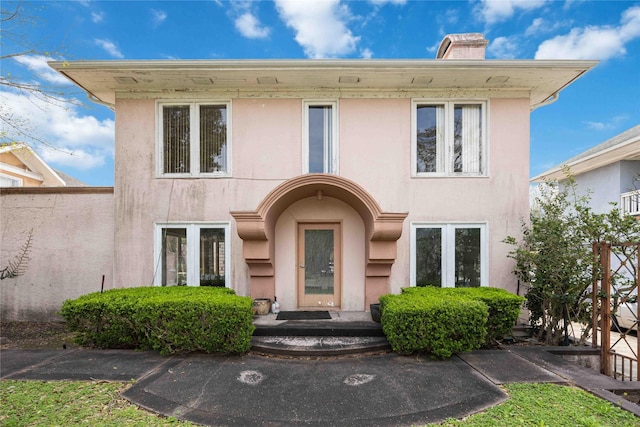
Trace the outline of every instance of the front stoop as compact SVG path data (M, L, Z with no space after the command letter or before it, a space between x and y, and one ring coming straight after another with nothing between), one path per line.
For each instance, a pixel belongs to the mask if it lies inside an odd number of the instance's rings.
M256 328L251 340L252 350L261 353L292 356L334 356L372 352L389 351L390 346L385 337L380 324L372 321L369 313L349 312L331 312L332 320L301 320L279 321L275 320L275 315L256 316L254 322Z

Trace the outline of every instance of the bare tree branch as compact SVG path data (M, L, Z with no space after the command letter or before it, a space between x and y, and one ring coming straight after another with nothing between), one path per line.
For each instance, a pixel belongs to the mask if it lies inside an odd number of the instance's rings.
M39 49L36 43L32 38L32 27L39 18L28 14L27 9L32 9L40 5L21 1L16 3L3 1L0 5L0 52L0 61L18 61L29 68L28 77L14 75L4 70L0 76L0 89L0 93L12 94L20 93L26 96L30 102L37 105L41 110L46 111L51 107L64 105L73 106L80 106L85 105L73 96L73 90L63 84L41 84L48 79L38 73L37 67L31 68L28 64L36 58L41 61L53 57L60 57L56 53ZM6 125L0 134L0 144L9 144L14 142L31 141L44 145L50 149L61 151L52 141L46 141L46 137L37 134L37 129L32 128L28 117L19 117L12 108L12 104L5 101L0 101L0 122ZM31 61L20 61L21 57Z
M9 261L7 266L0 270L0 280L17 277L25 273L29 259L29 254L32 242L33 233L33 229L31 229L28 234L26 242L21 247L19 252L14 259Z

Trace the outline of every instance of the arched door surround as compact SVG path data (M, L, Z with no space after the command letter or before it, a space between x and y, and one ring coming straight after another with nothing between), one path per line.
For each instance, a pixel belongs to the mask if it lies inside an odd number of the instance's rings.
M383 212L373 197L359 185L352 181L336 175L326 174L306 174L287 180L275 188L265 197L254 211L232 211L231 215L235 218L239 237L243 240L243 256L249 268L250 280L250 293L253 298L272 298L275 291L274 263L275 249L275 225L282 212L293 203L309 197L330 197L338 199L351 206L362 218L365 228L365 254L366 258L365 281L365 307L377 301L379 296L389 292L389 276L397 255L397 240L401 237L403 222L408 213Z

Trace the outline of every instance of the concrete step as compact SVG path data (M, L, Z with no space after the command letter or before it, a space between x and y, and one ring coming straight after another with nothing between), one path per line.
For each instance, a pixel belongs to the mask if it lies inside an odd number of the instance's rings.
M369 312L343 312L331 312L331 320L276 320L276 315L272 314L257 316L254 319L255 330L251 342L253 351L270 354L294 356L333 356L369 352L389 351L390 346L385 337L380 324L373 321Z
M336 356L374 352L389 351L390 346L385 337L345 337L323 336L255 336L251 338L252 351L261 353L291 356Z
M517 325L512 328L512 336L516 338L522 338L531 337L532 335L532 329L530 326L526 325Z
M312 336L319 337L385 337L381 325L372 321L335 321L331 320L323 321L305 321L286 321L275 324L255 324L256 328L253 335L254 337L265 336L303 336L308 337Z

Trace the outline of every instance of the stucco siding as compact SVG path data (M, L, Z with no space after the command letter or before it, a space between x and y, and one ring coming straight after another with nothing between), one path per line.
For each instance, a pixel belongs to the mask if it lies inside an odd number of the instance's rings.
M620 194L638 189L639 185L637 179L640 175L640 161L620 161L583 173L576 175L575 180L581 194L590 196L590 207L597 213L605 213L612 209L612 203L620 204Z
M619 189L621 194L624 193L640 189L640 161L634 160L630 160L626 161L621 161L620 168L620 187Z
M229 224L231 231L231 285L239 294L249 295L248 270L242 254L242 240L238 237L230 211L254 210L270 191L286 180L300 175L302 170L302 132L303 114L302 99L271 98L231 99L231 178L158 178L156 171L156 100L117 100L115 214L115 238L114 287L151 285L158 271L153 253L155 224L178 221L193 222L221 221ZM350 98L338 100L339 175L357 183L373 196L385 212L409 212L397 247L398 255L390 276L390 291L395 292L410 284L410 226L412 222L480 222L486 224L489 250L489 285L516 291L511 261L506 256L509 249L502 241L507 235L519 235L521 221L528 213L529 143L529 99L488 99L487 175L482 177L452 178L411 178L411 98L375 99ZM277 245L286 245L276 253L293 253L292 243L279 222ZM285 282L281 278L294 273L284 270L278 256L276 262L276 290ZM362 301L346 306L361 309ZM353 299L361 298L358 290Z
M602 213L610 211L612 207L609 203L619 203L620 195L619 189L621 185L620 178L620 161L612 164L584 173L575 176L575 181L582 195L589 195L591 208L597 213Z
M0 309L2 320L31 321L45 321L59 319L56 314L64 300L75 298L86 293L100 291L104 274L105 289L112 288L114 247L113 232L113 196L111 188L94 188L81 191L74 189L61 189L44 191L4 190L0 196L0 216L3 220L0 247L0 266L5 267L17 256L31 233L31 245L28 254L29 259L23 274L17 277L4 279L0 283Z

